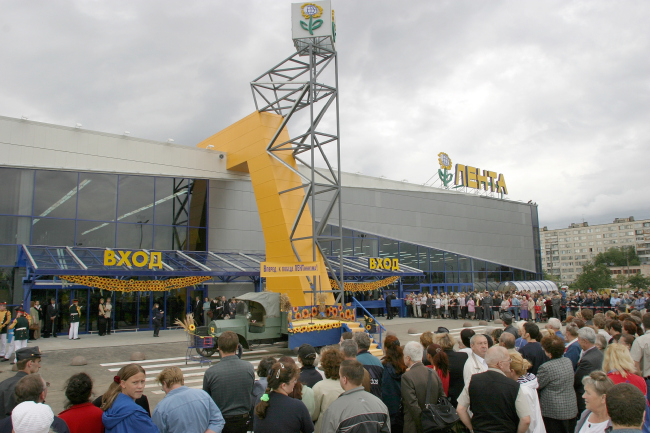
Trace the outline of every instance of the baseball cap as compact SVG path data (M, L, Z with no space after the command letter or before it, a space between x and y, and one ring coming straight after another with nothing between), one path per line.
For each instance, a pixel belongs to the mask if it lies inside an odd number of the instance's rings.
M28 401L18 404L12 411L11 417L14 433L49 433L51 425L54 419L54 415L50 407L42 403L36 403L32 401Z
M316 352L313 346L307 343L303 343L299 348L298 353L298 357L302 359L309 359L316 358Z

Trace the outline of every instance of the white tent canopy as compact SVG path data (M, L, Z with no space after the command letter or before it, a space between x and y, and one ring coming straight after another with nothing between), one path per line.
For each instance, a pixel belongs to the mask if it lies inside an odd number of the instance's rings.
M514 289L518 291L536 292L540 291L544 294L547 294L551 292L557 292L558 288L556 284L552 281L546 280L541 281L516 281L502 282L499 286L498 291L506 291Z

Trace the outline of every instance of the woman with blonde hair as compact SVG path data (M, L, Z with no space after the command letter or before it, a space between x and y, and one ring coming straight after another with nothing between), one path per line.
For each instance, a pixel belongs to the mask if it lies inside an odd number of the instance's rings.
M510 364L511 373L510 377L520 384L520 389L526 396L531 413L530 417L531 421L527 433L546 433L546 431L543 420L537 391L538 387L538 382L536 376L528 371L532 365L529 361L525 359L518 352L510 353L511 365Z
M644 378L636 374L636 368L627 346L619 343L615 343L608 346L605 352L602 369L605 371L614 384L628 382L635 386L646 396L647 388Z
M144 433L159 433L159 430L145 410L134 401L142 396L145 386L145 371L139 364L130 364L121 368L116 375L107 392L103 395L101 409L105 412L102 416L102 421L105 427L105 433L129 433L133 432Z
M280 362L276 362L268 373L268 385L254 411L254 433L312 433L315 429L308 410L303 401L289 397L299 377L300 371L296 365Z
M586 409L582 414L575 428L575 433L605 433L611 431L612 424L608 414L606 403L606 393L615 385L603 371L594 371L589 376L585 376L582 381L585 391L583 395L586 405Z

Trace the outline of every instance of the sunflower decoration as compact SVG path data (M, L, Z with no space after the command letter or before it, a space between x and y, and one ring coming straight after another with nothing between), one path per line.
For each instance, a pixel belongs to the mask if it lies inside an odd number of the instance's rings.
M441 169L448 170L450 170L452 166L452 162L449 156L445 152L441 152L438 154L438 158L439 164Z
M372 326L368 324L368 325L365 326L365 329L369 331L372 329Z
M339 312L343 311L343 307L344 306L340 305L338 307Z
M295 305L292 309L294 313L298 313L300 310L300 308L296 306Z
M210 328L211 333L214 333L215 332L215 328L213 327Z
M310 313L307 309L303 309L302 314L302 318L305 319L309 318L310 314Z
M190 332L194 332L196 330L196 326L194 324L190 324L188 328Z
M351 316L351 312L350 310L346 310L345 313L345 317L347 320L351 320L352 314Z
M311 313L312 317L316 317L318 314L318 308L315 306L313 306L311 310Z

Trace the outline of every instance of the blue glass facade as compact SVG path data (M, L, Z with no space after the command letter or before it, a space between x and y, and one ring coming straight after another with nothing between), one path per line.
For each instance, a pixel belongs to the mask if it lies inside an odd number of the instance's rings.
M65 171L0 168L0 287L0 299L16 305L22 298L22 280L26 270L16 267L17 249L21 244L199 251L207 251L208 193L208 180L202 179L174 178ZM149 328L151 310L154 300L165 306L168 326L176 318L184 315L188 297L195 295L189 289L170 293L141 292L135 293L100 293L96 290L70 287L35 290L31 299L43 302L52 297L65 306L73 298L79 298L82 305L88 306L97 305L100 296L111 296L116 306L115 326L122 329ZM85 310L80 327L81 331L95 329L89 318L97 313L92 307ZM65 329L68 315L62 313L59 329Z
M524 281L540 279L541 275L539 274L449 252L353 230L343 229L343 255L348 256L384 257L399 258L400 264L421 270L425 273L423 278L411 277L403 278L402 283L404 290L411 291L452 292L482 290L489 287L489 283L499 283L505 281ZM326 255L335 255L339 254L338 242L325 242L321 244ZM338 236L337 228L329 226L324 235Z
M60 245L97 247L203 251L207 249L208 193L208 180L194 179L56 171L0 168L0 267L15 267L16 247L21 244L42 245Z

